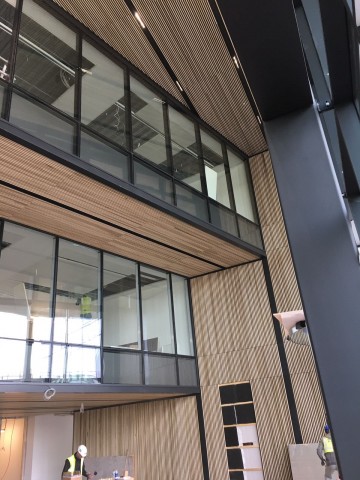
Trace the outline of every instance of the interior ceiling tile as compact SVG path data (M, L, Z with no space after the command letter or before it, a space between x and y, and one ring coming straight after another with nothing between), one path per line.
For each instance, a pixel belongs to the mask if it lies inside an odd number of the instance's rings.
M139 24L130 11L123 0L105 0L100 2L99 0L52 0L88 28L109 45L173 96L182 103L186 104L184 99L147 39Z
M207 0L185 0L179 1L157 0L155 9L153 0L133 0L134 4L145 24L201 118L208 124L243 151L250 156L266 149L266 143L239 76ZM123 0L89 0L85 2L78 0L53 0L166 90L184 104L184 100L162 63L147 40L145 35Z

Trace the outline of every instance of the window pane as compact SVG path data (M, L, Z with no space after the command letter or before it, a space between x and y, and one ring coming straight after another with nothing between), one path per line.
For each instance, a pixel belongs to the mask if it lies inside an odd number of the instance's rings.
M78 65L76 47L76 37L75 33L42 8L35 2L31 0L24 0L17 54L15 76L15 84L49 104L71 115L74 113L75 72Z
M25 354L26 354L26 341L8 340L0 339L0 381L17 380L24 381Z
M177 207L186 212L200 219L208 222L209 220L208 212L207 207L207 201L205 197L190 189L186 187L181 186L180 184L175 184L176 192L176 203Z
M250 244L255 246L259 248L263 248L263 245L259 226L253 223L242 217L238 216L238 221L240 233L240 238Z
M236 211L244 217L256 223L257 219L255 207L255 203L250 180L250 175L248 169L248 165L238 156L228 149L228 157L231 177L235 200Z
M144 359L145 373L145 381L146 385L177 385L176 376L176 369L175 358L163 356L155 356L145 355Z
M0 78L8 81L8 73L10 65L9 63L10 59L10 51L13 27L14 16L16 4L16 0L1 0L0 3L0 71Z
M99 314L99 294L98 290L99 280L99 251L60 239L59 247L56 300L56 310L54 334L54 340L58 342L93 345L100 345L100 338L101 324Z
M195 360L192 359L180 358L178 359L179 377L179 381L180 385L185 386L196 386L198 383L197 378L197 374Z
M127 181L129 180L128 165L128 157L108 143L103 141L99 138L89 134L82 130L81 135L81 150L80 157L85 160L90 164L112 175L117 178Z
M175 322L177 345L177 353L183 355L194 355L193 339L192 334L188 295L187 282L185 278L176 275L172 275L172 286Z
M166 353L174 353L174 338L171 318L169 292L170 292L168 275L164 272L141 266L141 291L142 309L144 350L161 352Z
M135 263L109 254L104 254L103 294L104 336L103 340L104 346L113 347L121 347L135 349L140 349L140 325L139 325L136 265Z
M114 63L86 41L83 42L82 59L82 107L81 114L83 123L95 131L106 137L115 143L125 146L126 142L125 111L124 86L124 74L123 69Z
M146 158L161 168L170 173L170 167L167 162L163 110L163 101L157 97L157 95L131 76L131 102L132 124L133 149L135 153L140 155Z
M203 130L201 130L201 134L202 146L208 194L209 197L226 206L230 207L229 193L227 183L224 160L222 153L222 148L220 142Z
M128 384L135 384L137 385L142 384L142 378L141 355L133 353L111 352L106 351L104 354L104 360L103 383Z
M51 329L51 296L54 244L53 237L20 226L5 222L0 264L0 285L1 291L0 314L0 336L23 339L49 340Z
M75 134L74 125L42 106L13 93L12 98L10 117L10 122L21 128L31 134L69 153L73 153L74 135Z
M100 364L100 349L79 347L54 345L53 351L52 372L52 381L59 382L90 383L97 383L101 377Z
M238 233L236 223L236 214L232 211L225 208L219 205L215 204L210 201L211 223L226 232L237 237Z
M194 123L171 107L169 105L169 115L172 151L174 175L177 179L181 180L197 190L202 191L200 173L200 165L198 155L198 149L196 141Z
M30 377L31 381L36 382L48 381L49 376L50 360L50 344L45 344L38 342L34 342L31 346L30 365Z
M173 188L171 179L161 175L161 174L154 171L139 162L134 161L134 182L137 187L156 197L161 199L168 203L173 204Z

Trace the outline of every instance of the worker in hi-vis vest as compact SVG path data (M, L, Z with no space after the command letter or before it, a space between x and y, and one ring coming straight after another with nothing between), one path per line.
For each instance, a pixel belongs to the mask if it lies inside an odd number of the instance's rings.
M62 473L71 473L72 475L76 474L84 476L90 479L95 475L87 472L85 468L84 459L87 454L87 447L84 445L80 445L75 453L66 459Z
M83 294L82 296L77 299L76 305L80 305L80 318L92 318L92 298L87 294Z
M325 480L332 480L334 472L336 474L335 479L339 480L337 463L331 437L330 428L328 425L325 425L324 430L325 434L320 440L317 449L317 454L321 461L321 463L325 468Z

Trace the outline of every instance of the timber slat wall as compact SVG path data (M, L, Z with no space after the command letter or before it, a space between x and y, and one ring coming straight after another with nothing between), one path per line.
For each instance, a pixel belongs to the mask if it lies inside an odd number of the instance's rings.
M185 397L174 400L168 400L94 410L75 414L74 419L74 447L84 442L88 448L89 456L99 456L134 455L135 460L136 480L203 480L203 475L196 401L195 397Z
M258 208L274 293L278 311L288 311L301 309L302 306L284 225L269 153L268 152L251 158L250 165ZM310 443L317 442L322 433L325 420L325 411L316 371L313 354L310 346L301 346L285 341L285 348L301 430L304 443Z
M210 477L216 479L227 479L227 462L218 384L250 381L253 394L263 466L266 480L290 480L291 476L287 445L294 442L294 438L275 336L263 270L261 261L191 280L192 299L200 378L204 415L206 439L209 461Z

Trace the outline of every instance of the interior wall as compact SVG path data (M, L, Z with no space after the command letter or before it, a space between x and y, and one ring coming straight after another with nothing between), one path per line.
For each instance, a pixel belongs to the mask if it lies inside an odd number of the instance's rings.
M72 415L42 415L28 418L28 426L26 440L25 465L24 468L24 480L41 480L55 478L61 479L61 474L64 464L66 458L73 453L72 447L73 441L73 419Z
M183 397L183 398L114 407L88 411L82 414L76 413L74 417L74 446L83 442L88 448L88 455L92 457L129 455L134 455L136 480L182 480L186 479L197 480L203 480L202 462L200 444L196 397Z
M25 421L22 417L17 419L7 419L5 432L0 432L0 480L21 480L22 478L24 434L25 428Z
M210 477L216 479L228 478L228 468L219 391L220 384L250 381L253 397L264 476L265 480L291 480L291 473L287 445L294 442L294 437L275 335L262 263L257 262L191 280L194 323L197 345L198 359Z
M278 312L302 309L302 305L284 224L269 152L251 158L250 165L262 231L277 308ZM317 442L322 434L325 421L325 410L311 346L298 345L285 341L285 348L303 441L305 443Z

